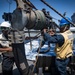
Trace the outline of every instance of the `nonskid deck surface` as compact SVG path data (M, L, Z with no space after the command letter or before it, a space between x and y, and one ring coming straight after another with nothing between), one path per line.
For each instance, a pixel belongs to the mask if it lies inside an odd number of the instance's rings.
M46 71L44 71L44 74L42 70L44 69L41 67L38 68L38 73L36 72L34 73L34 75L51 75L51 73L49 71L47 71L48 68L47 67L45 68L46 69ZM69 67L67 67L67 72L68 74L67 75L75 75L75 69L73 69L73 66L69 68ZM13 75L20 75L19 71L18 70L14 62L14 65L13 65ZM0 75L2 75L2 67L1 66L2 66L2 62L0 61ZM28 64L31 65L35 63L33 61L30 61L28 60ZM1 59L0 59L1 60ZM54 72L54 71L53 72Z

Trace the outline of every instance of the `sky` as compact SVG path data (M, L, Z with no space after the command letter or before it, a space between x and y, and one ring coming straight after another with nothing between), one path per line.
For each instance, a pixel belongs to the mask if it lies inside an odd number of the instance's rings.
M66 12L66 16L70 17L74 14L72 13L75 13L75 0L44 0L55 9L60 13L63 14L65 12ZM4 12L8 12L6 13L10 12L14 12L12 11L16 9L16 2L13 0L0 0L0 23L4 21L4 19L2 19L2 16ZM48 11L49 11L51 16L57 19L61 19L61 16L60 16L55 12L43 3L39 0L30 0L35 6L38 10L42 10L42 8L44 8ZM54 19L55 22L58 23L58 21ZM9 8L9 6L10 6L10 7Z

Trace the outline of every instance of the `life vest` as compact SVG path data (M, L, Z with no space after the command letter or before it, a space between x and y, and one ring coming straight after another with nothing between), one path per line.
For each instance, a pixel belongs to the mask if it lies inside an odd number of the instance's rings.
M9 47L9 42L1 32L0 37L0 44L4 47Z
M56 49L56 57L59 59L64 59L69 57L72 56L73 52L72 48L73 46L73 35L71 31L69 30L65 31L67 32L61 33L60 33L64 38L65 39L64 43L60 48L57 44Z

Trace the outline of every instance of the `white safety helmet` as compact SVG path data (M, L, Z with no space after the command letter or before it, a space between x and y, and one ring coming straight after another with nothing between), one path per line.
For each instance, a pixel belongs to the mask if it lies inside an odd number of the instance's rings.
M11 26L11 25L7 20L6 22L2 22L0 25L0 27L5 27L10 28Z

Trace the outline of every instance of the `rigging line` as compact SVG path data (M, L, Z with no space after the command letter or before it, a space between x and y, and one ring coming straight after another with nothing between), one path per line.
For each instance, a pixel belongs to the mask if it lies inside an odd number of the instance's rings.
M10 4L12 4L12 0L8 0L6 1Z
M60 21L60 20L53 17L52 18L58 21Z
M39 48L37 49L39 49L37 53L36 59L34 63L34 66L32 70L33 73L36 66L39 56L41 46L42 42L42 40L40 40Z
M12 5L12 0L6 0L9 5L8 13L9 12L10 14L11 3ZM8 15L8 19L10 22L10 17Z
M32 42L30 38L30 41L30 48L32 51ZM30 37L30 32L28 28L28 32L29 36Z
M9 4L9 13L10 11L10 7L12 3L12 0L6 0Z

